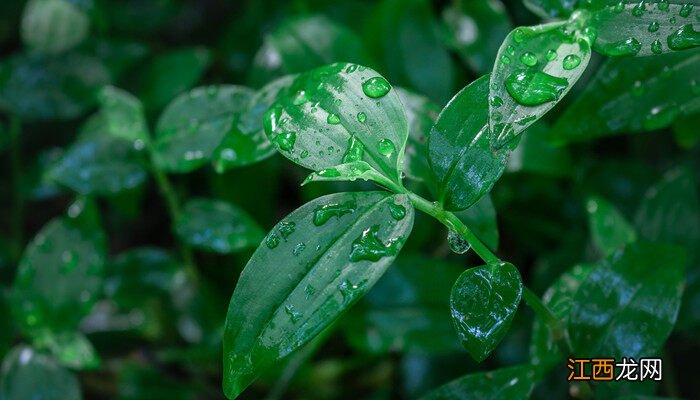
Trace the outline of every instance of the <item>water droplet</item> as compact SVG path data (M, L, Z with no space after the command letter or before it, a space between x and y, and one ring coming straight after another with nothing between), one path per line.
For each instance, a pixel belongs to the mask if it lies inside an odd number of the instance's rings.
M562 62L562 65L565 70L570 70L575 68L580 65L581 61L580 57L574 54L571 54L566 56Z
M296 132L285 132L277 135L274 139L274 141L278 146L281 150L289 152L293 151L296 139Z
M341 174L337 169L333 168L329 168L327 169L323 169L318 171L317 174L322 177L328 177L330 178L337 177L341 176Z
M648 31L654 33L652 32L656 32L659 30L660 26L658 22L654 21L648 27Z
M568 86L568 79L556 77L537 70L528 69L515 71L506 78L505 85L508 92L518 103L528 106L535 106L559 99L558 98Z
M309 156L307 155L309 154L307 150L303 150L300 154L300 157L303 159Z
M677 118L680 113L680 108L675 104L670 104L653 107L645 117L643 123L644 129L651 130L659 129L669 125Z
M552 61L556 59L557 57L557 53L555 50L551 49L550 49L546 52L545 56L548 61Z
M502 55L500 58L501 63L502 63L506 65L510 64L511 60L510 59L507 55Z
M290 305L286 305L284 309L286 314L289 316L292 323L296 323L297 322L303 318L303 313L296 311L295 312L294 306Z
M521 55L520 60L524 65L532 67L533 66L537 64L537 58L533 53L529 52L526 52Z
M663 47L661 41L657 39L658 40L654 40L651 45L651 49L654 54L661 54L663 51Z
M405 218L406 212L406 208L402 205L391 202L389 204L389 210L392 217L396 220L401 220Z
M302 90L301 90L297 92L292 100L292 104L296 106L300 105L308 101L308 99L306 91Z
M349 257L352 262L357 262L362 260L366 260L374 262L379 261L381 258L389 256L395 256L398 252L403 242L402 240L391 240L387 246L379 239L378 235L379 225L373 225L373 226L364 230L360 237L355 240L352 245L352 249Z
M304 251L306 247L305 243L301 242L294 247L292 252L294 256L298 256L300 254Z
M395 151L395 148L394 143L387 139L382 139L377 145L377 149L379 153L387 157L391 156Z
M633 7L632 11L632 15L636 17L640 17L644 15L646 8L645 0L643 0Z
M515 48L511 45L509 45L506 50L509 55L513 56L515 53Z
M382 77L378 76L369 79L362 84L362 87L364 94L371 98L380 98L386 95L390 91L391 87L389 83Z
M352 73L357 69L357 65L353 64L352 64L348 66L345 71L347 73Z
M280 241L280 239L276 234L271 232L266 238L265 241L266 246L270 249L274 249L275 248L279 245Z
M349 138L348 147L346 151L343 156L342 163L348 163L358 161L362 159L364 152L364 146L354 135Z
M525 34L523 30L519 28L518 28L514 31L513 36L513 40L517 43L521 43L524 39Z
M602 46L603 50L607 55L616 56L632 56L637 54L641 49L641 43L637 39L633 38L627 38L627 39L615 42L608 43Z
M359 112L357 115L357 119L360 123L364 123L366 120L366 114L363 112Z
M499 106L503 105L503 100L502 98L498 96L494 96L491 100L491 105L496 108L501 107Z
M619 14L620 13L625 10L624 9L625 5L624 2L620 1L614 6L613 10L614 12Z
M687 3L681 7L681 10L679 11L679 15L684 18L686 18L689 16L693 9L693 4L689 3Z
M669 6L669 1L667 0L660 0L657 5L658 9L661 10L667 10Z
M343 297L343 301L344 305L350 304L356 300L363 292L367 282L365 279L356 284L351 283L349 280L344 280L338 287L340 292Z
M341 121L339 116L331 113L331 114L328 115L327 119L327 123L333 125L341 124L340 123Z
M668 36L667 40L669 48L676 50L681 50L694 47L700 46L700 32L696 32L691 24L687 24L682 27L672 34Z
M451 251L457 254L463 254L467 252L470 248L470 244L458 233L455 230L451 229L448 232L447 241Z
M333 217L339 218L345 215L354 213L356 208L356 203L353 199L343 203L335 203L319 206L314 209L313 222L314 226L320 226L324 224Z
M304 293L305 293L307 299L311 298L316 292L316 289L311 285L306 285L304 289Z
M280 223L279 222L278 229L279 233L284 240L286 241L290 235L294 233L295 231L296 224L294 222L288 221L284 221Z

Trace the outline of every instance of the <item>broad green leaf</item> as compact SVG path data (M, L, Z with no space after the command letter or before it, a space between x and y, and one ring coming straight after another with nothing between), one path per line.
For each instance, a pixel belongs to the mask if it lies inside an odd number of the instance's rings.
M332 168L342 164L363 161L394 183L399 184L408 131L406 113L396 92L385 79L372 69L354 64L337 63L312 70L298 76L286 93L281 95L265 115L264 125L266 133L279 152L297 164L316 171Z
M683 1L654 0L650 1L632 2L628 4L617 2L593 11L586 25L595 30L597 37L593 49L607 56L643 56L656 55L676 50L683 50L700 46L700 21L700 10L694 9L691 1Z
M231 204L220 200L200 198L196 198L188 201L185 205L180 216L175 225L176 234L187 244L193 247L222 254L226 254L259 244L265 234L258 225L246 212Z
M311 15L285 21L274 31L265 37L263 44L255 56L251 77L254 85L260 85L283 75L299 73L331 63L341 61L359 63L363 63L366 59L361 41L357 35L353 32L322 15Z
M253 255L242 273L232 297L227 316L224 337L224 391L228 398L234 398L249 385L258 373L310 340L331 323L371 288L398 254L413 225L413 208L405 195L391 195L385 192L359 192L355 193L340 193L322 197L304 205L286 217L270 232ZM279 270L284 263L284 271Z
M499 241L499 235L496 217L496 212L490 195L487 194L467 209L455 212L455 215L473 231L479 239L485 243L489 248L495 251L498 247Z
M408 178L430 184L431 174L427 156L427 142L430 130L436 121L441 109L434 103L427 98L411 92L402 88L396 88L396 91L405 109L408 125L408 137L405 150L405 156L403 166L403 170Z
M524 0L523 2L528 9L540 17L545 19L558 18L566 18L575 10L579 0Z
M148 64L139 75L139 87L138 96L143 102L146 110L157 110L162 108L174 98L189 89L197 83L209 65L211 60L210 52L206 48L196 47L183 48L159 55Z
M636 242L600 261L588 275L576 292L568 323L568 329L575 354L579 357L595 357L603 353L612 358L631 357L651 357L657 355L671 332L677 317L683 291L686 260L683 249L677 246L646 242Z
M29 53L20 53L1 61L0 66L0 109L16 114L24 120L70 119L78 117L95 104L97 90L110 82L109 73L98 59L77 53L69 53L58 56L51 56Z
M510 142L506 149L494 150L490 148L488 136L488 107L489 79L487 75L473 82L457 94L442 111L428 138L428 156L437 186L437 199L445 209L453 211L467 208L489 192L503 172L508 156L508 151L517 146L517 141Z
M522 134L520 143L516 149L512 152L507 165L507 172L522 172L545 175L555 177L566 177L571 174L573 167L571 157L567 148L562 146L556 146L550 143L547 138L550 131L550 127L542 121L531 126Z
M83 194L111 196L134 188L142 184L148 176L142 154L134 148L134 144L123 139L110 137L103 137L89 140L79 141L69 148L60 160L52 166L48 173L49 178L53 181L68 187L78 193Z
M255 92L249 88L231 85L218 85L220 86L199 87L181 95L169 104L158 120L154 143L155 159L158 166L166 171L182 173L190 172L204 165L210 161L215 151L238 122L239 114L245 111Z
M700 124L700 113L695 114L679 118L673 124L674 137L679 146L684 149L692 149L700 140L700 130L696 129Z
M490 72L501 44L513 27L503 4L500 0L456 0L447 8L443 11L442 16L448 30L448 36L447 40L450 46L455 49L464 62L481 75Z
M44 329L55 331L74 331L82 318L91 310L102 290L103 271L105 260L105 235L90 215L93 211L90 205L81 206L77 203L69 208L68 217L60 217L51 221L40 230L26 248L20 262L12 290L11 300L13 314L24 332L31 336Z
M26 46L39 52L50 54L57 54L73 48L85 39L88 33L90 22L88 15L70 0L30 0L26 3L21 23L21 33L22 39Z
M143 298L147 296L154 297L167 295L173 290L177 273L180 267L177 261L166 251L158 248L145 247L141 248L135 248L119 254L106 266L104 286L104 290L107 297L114 300L118 305L128 308L136 307L146 302Z
M553 141L560 143L588 140L598 137L630 132L639 132L664 128L680 117L700 111L700 83L697 78L697 70L700 63L700 50L688 51L638 59L628 58L619 58L608 60L589 83L585 90L566 110L556 122L550 136ZM584 115L593 115L595 118L583 118Z
M14 349L5 359L2 366L2 373L0 379L0 397L4 400L23 400L30 399L53 400L82 400L79 382L74 375L56 363L54 359L27 346L21 346Z
M411 354L448 354L461 351L462 347L454 333L454 329L450 317L448 292L463 270L459 264L413 255L398 258L394 266L388 269L374 287L343 320L346 334L351 345L370 354L379 354L395 351Z
M606 200L598 196L590 196L586 202L586 210L588 214L588 219L592 242L603 255L608 255L630 243L634 242L637 238L637 234L635 230L625 218L613 205Z
M220 173L232 168L241 167L264 160L275 153L275 148L265 134L262 123L264 114L282 91L287 89L293 80L294 76L285 76L269 83L254 94L243 111L238 115L233 124L233 128L214 151L213 160L215 170Z
M466 375L442 386L425 396L420 400L463 400L467 399L490 400L518 400L527 399L535 386L535 372L530 365L523 365L512 367L504 368L488 372L482 372Z
M100 112L104 121L106 129L111 136L125 139L133 143L136 148L141 148L149 143L149 135L147 123L144 114L143 106L139 100L128 92L112 86L108 86L103 88L98 97L100 102L101 108Z
M511 32L501 46L490 80L489 110L490 142L492 147L500 148L535 122L556 105L569 91L585 71L591 56L589 39L577 30L580 21L574 18L571 22L559 22L530 27L519 27Z
M39 349L45 349L52 353L58 363L68 368L75 369L94 369L100 367L100 359L96 351L88 339L81 332L63 332L55 334L49 331L45 331L38 335L34 341L34 345Z
M452 288L450 299L452 318L462 343L473 358L479 362L483 361L506 335L520 302L523 284L519 272L512 264L502 263L475 267L464 271Z
M570 311L573 306L575 294L582 283L595 266L590 264L579 264L560 276L553 285L549 287L542 297L543 302L559 320L565 323L568 319ZM543 373L562 361L563 357L545 321L536 316L533 323L530 347L531 364L540 367Z
M441 104L453 94L456 71L449 53L439 38L438 21L428 0L382 0L375 9L364 33L369 50L382 66L381 71L391 81L424 94L432 100Z

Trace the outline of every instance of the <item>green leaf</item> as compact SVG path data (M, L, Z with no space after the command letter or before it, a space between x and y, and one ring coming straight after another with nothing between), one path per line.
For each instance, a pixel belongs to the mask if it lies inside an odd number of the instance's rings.
M111 136L125 139L133 143L136 148L143 148L149 141L149 133L147 123L144 114L143 106L139 100L128 92L112 86L107 86L100 91L99 99L101 106L100 115L104 120L105 127L107 131Z
M542 297L543 302L561 322L567 323L574 302L574 297L579 287L594 267L590 264L580 264L561 275L547 290ZM531 364L540 367L543 372L553 367L562 360L562 355L545 321L536 316L533 325L530 346Z
M428 156L437 186L437 199L446 210L455 211L467 208L489 192L503 172L508 156L506 149L492 150L489 145L488 134L488 102L489 80L488 75L476 80L459 92L440 113L437 123L433 126L428 141ZM517 140L508 144L508 151L516 147Z
M441 108L425 97L411 92L402 88L396 88L396 92L404 107L408 123L408 137L405 150L405 156L403 164L403 170L408 178L428 184L432 184L430 181L432 176L427 155L427 143L430 130L437 120Z
M82 400L79 383L75 376L59 365L51 357L26 346L21 346L14 349L5 359L2 366L2 376L0 380L0 397L4 400L20 400L31 399L54 400Z
M343 320L346 335L351 345L370 354L382 354L391 351L398 351L409 354L448 354L461 351L462 347L454 334L454 330L450 317L448 291L464 269L458 264L415 255L399 257L394 265L388 269L375 286Z
M266 83L275 78L285 75L299 73L331 63L341 61L359 63L363 63L366 59L361 41L357 35L353 32L322 15L313 15L286 20L274 31L265 37L262 47L257 53L253 62L252 79L254 85Z
M166 251L158 248L144 247L142 248L134 248L119 254L106 266L104 288L107 297L114 300L118 305L128 309L137 307L146 303L145 297L167 296L175 286L176 275L180 267L177 261Z
M63 332L55 334L49 331L45 331L38 335L33 344L39 349L46 349L52 353L58 363L68 368L75 369L97 369L100 365L100 359L96 351L88 339L81 332Z
M586 89L566 110L556 122L550 136L553 141L560 143L588 140L598 137L631 132L639 132L664 128L682 116L700 111L700 84L697 80L697 67L700 60L700 49L652 57L640 58L619 58L608 60L589 83ZM595 115L595 118L581 118L585 115Z
M586 202L586 208L588 215L588 219L592 242L601 253L606 256L610 254L629 243L636 241L637 237L636 231L620 212L611 204L606 200L597 196L590 196Z
M253 255L242 273L232 297L227 316L224 337L224 391L228 398L234 398L249 385L259 372L306 343L326 327L370 289L398 254L413 225L413 208L405 195L390 195L385 192L359 192L355 193L340 193L322 197L304 205L283 219L267 236ZM282 262L285 266L283 274L279 268Z
M60 217L51 221L41 229L27 247L21 259L12 290L11 300L13 313L23 331L31 336L44 329L55 331L74 331L82 318L88 314L101 292L105 259L105 235L90 215L92 206L84 205L82 210L77 203L69 208L69 217Z
M490 80L489 110L490 142L492 147L500 148L535 122L556 105L568 92L578 80L586 69L591 55L589 39L578 31L579 20L573 18L571 22L559 22L530 27L519 27L511 32L501 46Z
M512 264L502 263L475 267L464 271L453 286L450 297L450 303L453 321L462 343L473 358L479 362L483 361L494 349L507 333L521 299L523 285L519 272Z
M698 20L700 16L700 10L694 9L692 4L687 1L670 3L666 0L653 0L627 4L616 2L593 11L587 25L595 30L597 37L593 49L607 56L643 56L656 55L676 50L683 50L700 46L700 24Z
M679 118L673 124L674 138L675 136L676 141L680 147L687 150L693 148L700 140L700 130L695 128L700 125L700 113L694 114Z
M595 357L603 353L612 358L630 357L635 358L658 355L664 343L670 334L677 317L683 291L686 260L683 249L677 246L645 242L638 242L626 246L623 252L617 252L597 264L580 286L574 297L568 327L574 352L579 357Z
M547 138L550 131L550 127L541 120L531 126L522 134L520 143L516 149L511 154L507 167L507 172L523 172L563 178L568 176L572 173L573 165L572 160L567 148L560 146L556 146L550 143Z
M528 399L535 385L535 372L530 365L523 365L512 367L504 368L488 372L483 372L466 375L444 385L425 396L420 400L461 400L468 399L491 400L515 400Z
M442 16L448 30L448 44L455 49L464 62L480 75L490 72L501 44L513 27L503 4L500 0L472 0L470 1L455 1L443 11Z
M301 166L317 171L356 161L363 161L394 183L399 184L404 152L408 135L408 128L405 111L395 90L391 90L389 83L374 70L353 64L338 63L319 68L300 75L296 78L287 92L281 95L266 114L264 123L266 134L281 154Z
M154 143L155 159L158 166L168 172L186 173L195 170L210 161L215 151L238 122L239 114L245 111L254 95L254 90L245 87L230 85L217 85L219 86L199 87L181 95L169 104L158 120Z
M97 89L109 83L111 79L107 70L97 59L77 53L70 53L59 56L49 56L31 53L21 53L4 60L0 65L0 109L18 115L24 120L72 119L81 115L95 104Z
M545 19L560 18L567 18L575 9L579 0L524 0L525 6L531 11L540 17Z
M25 6L21 23L21 34L24 44L28 47L41 53L54 54L60 53L70 49L81 43L86 37L88 33L90 22L88 15L71 1L65 0L29 0Z
M246 212L231 204L223 201L212 199L196 198L188 201L183 208L182 212L175 225L176 234L187 244L198 249L224 254L235 252L258 244L264 238L264 233L258 225Z
M492 201L491 196L487 194L467 209L455 212L455 215L473 231L479 239L487 245L490 249L495 251L498 247L499 241L499 235L496 217L496 211Z
M104 137L89 140L79 141L69 148L62 158L51 167L48 173L50 179L73 190L78 193L82 194L111 196L137 187L145 181L147 174L143 157L133 144L123 139L108 137Z
M293 80L294 76L285 76L269 83L254 94L250 99L244 111L240 113L234 121L233 128L224 138L222 142L214 151L213 160L215 170L220 173L232 168L241 167L261 161L275 154L275 149L265 134L262 123L264 114L282 91L286 90Z
M138 97L142 100L147 110L157 110L162 108L174 98L195 85L200 79L209 65L211 60L210 52L206 48L196 47L190 48L181 48L158 56L145 66L138 79L139 85Z

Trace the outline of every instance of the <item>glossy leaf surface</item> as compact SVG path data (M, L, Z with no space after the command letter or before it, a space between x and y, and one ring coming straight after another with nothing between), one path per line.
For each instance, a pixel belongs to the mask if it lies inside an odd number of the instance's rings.
M435 390L426 396L422 397L421 400L459 400L468 399L491 400L516 400L528 398L535 385L535 373L531 366L523 365L486 372L469 374L448 383Z
M558 143L563 143L593 139L597 137L629 132L638 132L664 128L681 116L700 111L700 86L696 72L700 63L700 51L696 50L689 51L636 59L622 58L608 60L589 83L585 91L571 104L557 121L551 133L551 138ZM584 115L592 115L596 118L580 118Z
M604 255L608 255L629 243L634 242L637 238L637 234L634 228L616 208L606 200L597 196L590 196L586 202L586 210L588 214L589 227L593 243L600 252Z
M298 76L286 93L281 95L266 114L264 123L266 134L281 154L300 165L316 171L351 162L363 161L395 183L399 181L408 132L406 113L396 92L384 78L371 69L353 64L337 63L310 71Z
M428 156L437 186L437 199L446 210L462 210L472 205L490 190L503 172L508 156L506 149L492 150L489 144L488 133L488 109L489 77L485 76L473 82L457 94L447 105L439 115L437 123L433 126L428 141ZM508 145L508 150L518 144L513 142Z
M397 255L413 225L413 208L404 195L393 196L383 192L360 192L356 193L340 193L322 197L304 205L283 219L268 235L252 257L242 273L232 297L227 316L224 337L224 391L229 398L235 397L248 386L259 372L313 338L370 289ZM279 264L285 262L285 270L281 273Z
M568 327L574 351L582 357L593 357L598 354L607 354L611 357L651 357L658 354L669 335L676 320L683 290L684 272L687 260L682 249L676 246L644 242L627 245L623 252L617 252L597 264L580 286L574 297Z
M512 264L502 263L471 268L464 272L455 283L451 291L450 302L452 318L462 343L473 358L480 362L484 360L494 349L507 333L521 299L523 285L519 272Z
M23 400L30 399L53 400L82 400L78 379L67 370L60 366L49 356L36 351L30 347L22 346L14 349L5 359L2 366L2 375L0 379L0 397L4 400Z
M31 0L26 3L21 22L21 34L23 42L31 49L48 54L56 54L71 49L84 40L88 33L90 21L88 16L79 6L68 0Z
M264 236L264 232L258 225L246 212L231 204L220 200L200 198L196 198L188 201L183 208L182 214L175 227L177 234L184 242L193 247L222 254L226 254L259 244Z
M106 131L112 136L125 139L133 143L136 148L141 148L150 142L148 126L144 114L143 106L139 100L128 92L112 86L108 86L103 88L98 97L101 105L100 116L104 119Z
M582 35L577 29L578 20L570 22L554 23L530 27L519 27L511 32L501 46L490 80L489 110L490 142L492 147L500 148L535 122L556 105L569 91L585 71L591 56L589 38Z

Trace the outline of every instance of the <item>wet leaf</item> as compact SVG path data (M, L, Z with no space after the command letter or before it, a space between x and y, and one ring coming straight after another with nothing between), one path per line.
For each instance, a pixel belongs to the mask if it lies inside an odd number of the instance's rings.
M48 54L57 54L73 48L85 39L88 33L90 22L88 15L79 7L68 0L29 0L25 6L21 23L21 34L24 44L31 49Z
M637 234L635 230L620 212L611 204L606 200L597 196L590 196L586 202L586 208L588 215L588 219L592 242L601 253L606 256L623 247L627 244L634 242L637 238Z
M590 59L590 39L578 31L580 21L573 18L571 22L559 22L530 27L519 27L511 32L501 46L490 80L489 109L490 142L492 147L500 148L527 128L555 106L568 92L582 75L586 68Z
M81 400L82 396L78 380L69 371L58 365L54 359L27 346L20 346L11 351L5 359L2 366L2 375L0 379L0 397L4 400L20 400L31 399L54 400Z
M535 378L535 372L530 365L523 365L486 372L475 373L463 376L444 385L425 396L420 400L459 400L468 399L491 400L516 400L528 398L536 383Z
M188 201L183 208L181 216L177 221L175 227L178 236L187 244L195 248L222 254L232 253L259 244L265 234L257 223L244 211L229 203L214 199L196 198Z
M287 92L281 95L266 114L264 123L266 134L281 154L300 165L318 172L324 169L330 169L342 164L361 161L396 184L400 181L401 168L408 134L406 115L398 96L385 79L371 69L353 64L338 63L316 69L300 75L296 78ZM348 179L358 177L349 174Z
M112 86L107 86L100 91L99 99L101 107L100 113L104 123L104 127L110 136L126 139L133 144L135 148L142 148L149 143L149 132L142 104L136 97L125 91Z
M243 271L232 297L227 316L224 337L224 391L228 398L234 398L249 385L259 372L306 343L331 323L370 289L397 255L413 225L413 208L405 196L378 192L359 192L355 193L340 193L322 197L304 205L286 217L270 231ZM285 265L284 273L278 268L283 261Z
M78 370L85 369L94 369L100 367L100 359L95 349L88 339L81 332L63 332L55 334L49 331L45 331L38 335L34 341L34 345L40 349L45 349L53 355L57 362L65 367Z
M553 141L560 143L589 140L599 137L630 132L639 132L664 128L683 115L688 115L700 111L700 82L697 77L697 68L700 61L700 50L689 51L636 59L628 58L620 58L608 60L589 83L585 90L566 110L556 122L550 136ZM596 118L581 118L585 115L594 115Z
M504 170L509 150L517 146L517 141L510 142L506 149L494 150L490 148L488 137L488 107L489 77L485 76L473 82L457 94L447 105L439 115L437 123L433 126L428 141L428 155L437 187L437 199L445 209L454 211L467 208L489 192Z
M682 249L677 246L637 241L596 264L576 292L568 323L568 329L575 354L579 357L594 357L598 354L606 354L613 358L630 357L636 358L657 356L670 333L677 317L684 285L684 272L687 260Z
M523 284L519 272L512 264L502 263L477 267L466 270L454 284L450 297L450 303L453 321L462 343L473 358L479 362L483 361L506 335L520 302Z

